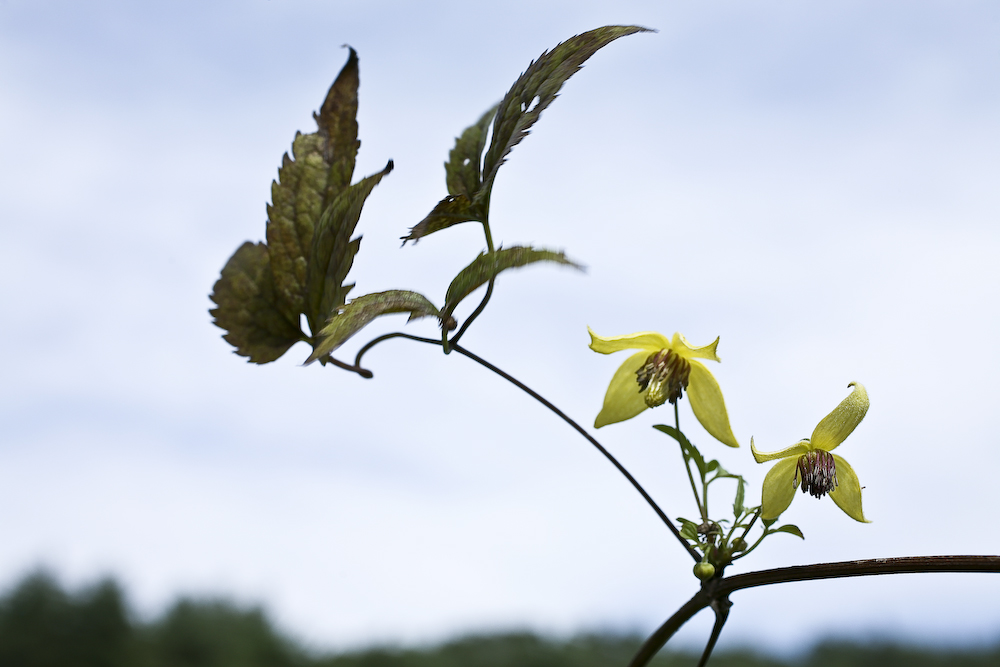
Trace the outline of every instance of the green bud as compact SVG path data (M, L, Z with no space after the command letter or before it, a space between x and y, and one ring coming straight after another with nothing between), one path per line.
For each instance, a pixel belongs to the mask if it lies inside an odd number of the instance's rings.
M693 569L694 574L700 581L706 581L712 578L715 573L715 566L708 562L698 562Z
M741 538L737 538L733 543L733 552L741 552L746 550L747 544L745 540Z

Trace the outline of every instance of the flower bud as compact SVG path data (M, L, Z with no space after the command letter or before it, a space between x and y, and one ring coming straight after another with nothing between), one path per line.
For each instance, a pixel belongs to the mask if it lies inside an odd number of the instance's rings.
M712 578L715 573L715 567L711 563L702 561L696 564L693 569L695 576L702 581L706 581Z

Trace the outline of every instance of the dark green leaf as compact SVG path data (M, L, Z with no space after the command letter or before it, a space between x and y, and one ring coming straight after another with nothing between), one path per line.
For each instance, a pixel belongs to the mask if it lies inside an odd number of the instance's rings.
M394 168L391 159L382 171L365 178L344 190L330 203L320 220L313 238L308 269L308 300L306 313L313 332L317 331L345 301L348 292L354 285L343 285L360 245L360 238L350 239L360 218L363 205L375 186Z
M359 71L357 54L353 48L349 47L349 59L331 87L318 114L314 112L313 116L319 129L319 134L326 140L323 155L324 162L330 165L325 199L329 201L349 185L354 171L356 158L359 148L357 115L358 105Z
M350 182L359 145L357 122L358 63L356 53L351 49L348 61L331 87L319 113L314 115L319 130L311 134L297 133L292 145L292 158L285 154L278 172L278 180L272 183L272 204L267 206L268 220L266 234L275 286L280 304L287 317L297 319L300 313L307 313L308 267L315 228L322 214L333 200Z
M501 272L508 269L522 267L535 262L546 261L567 265L582 270L582 266L569 260L564 253L519 246L513 246L509 248L502 248L491 254L482 253L453 279L447 291L442 317L446 319L451 316L458 304L476 289L486 283Z
M471 199L477 192L481 185L481 171L482 155L484 150L489 123L493 120L498 106L494 106L481 117L477 123L467 128L457 140L455 146L450 153L449 160L445 165L448 191L450 195L464 195Z
M484 220L481 213L477 211L470 200L466 195L450 195L441 200L427 216L411 229L408 235L401 238L404 245L407 240L415 243L422 237L463 222Z
M606 26L576 36L558 45L550 52L543 53L516 81L500 103L494 123L492 141L484 159L482 192L488 194L492 187L498 169L514 146L525 137L542 112L554 100L565 81L580 69L585 61L600 49L615 39L638 32L645 32L649 30L638 26Z
M236 348L236 353L249 358L250 362L261 364L276 360L295 343L304 338L296 320L289 320L277 300L272 279L268 248L265 244L246 242L233 254L224 267L210 297L219 306L209 312L214 316L214 323L228 332L223 338Z
M800 529L795 525L791 524L787 524L775 529L768 532L774 533L781 532L792 534L799 537L804 539L804 536Z
M400 290L392 290L383 292L369 294L354 299L348 304L340 306L327 325L319 333L319 342L305 363L308 364L331 353L378 316L394 313L409 312L410 316L407 321L428 316L440 316L438 310L429 300L415 292Z

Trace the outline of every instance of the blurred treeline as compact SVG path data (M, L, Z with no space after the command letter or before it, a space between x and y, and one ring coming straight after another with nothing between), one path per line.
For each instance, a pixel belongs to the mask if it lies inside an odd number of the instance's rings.
M608 635L586 635L562 642L526 633L468 637L430 648L404 650L384 648L332 655L309 652L274 628L260 609L247 609L222 601L179 600L160 617L147 623L134 618L120 586L109 580L70 594L50 576L39 572L28 577L0 598L0 667L601 667L626 665L640 643L640 638ZM824 642L796 660L784 661L745 651L718 652L709 663L715 667L943 667L950 664L973 667L1000 666L1000 647L971 651L930 651L891 645L860 645ZM658 667L695 666L698 656L683 653L663 653L652 663Z

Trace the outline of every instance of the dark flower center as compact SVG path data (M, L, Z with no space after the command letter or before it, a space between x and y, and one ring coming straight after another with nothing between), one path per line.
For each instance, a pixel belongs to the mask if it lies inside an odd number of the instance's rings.
M823 450L814 450L802 455L798 460L796 472L792 487L797 487L801 475L801 489L803 493L809 492L813 497L820 498L834 490L838 484L835 461L832 454Z
M691 367L688 361L670 349L663 349L649 356L643 365L636 372L640 392L648 390L644 398L646 405L651 408L659 406L667 402L674 404L682 395L683 391L688 386Z

